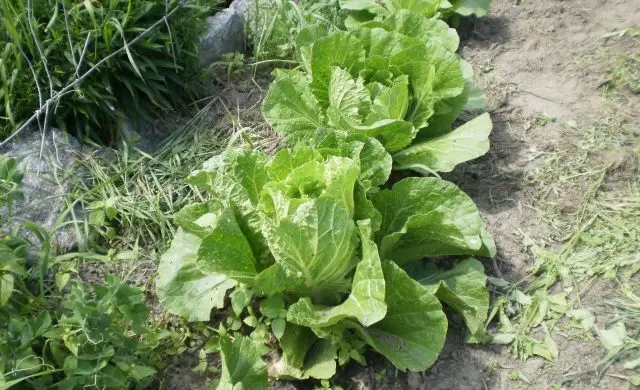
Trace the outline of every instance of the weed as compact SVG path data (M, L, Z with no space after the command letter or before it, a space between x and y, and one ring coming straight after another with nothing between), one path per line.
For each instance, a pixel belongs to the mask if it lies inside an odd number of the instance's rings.
M31 8L31 2L1 0L0 41L5 42L0 57L0 138L6 137L57 91L77 80L79 75L124 45L125 54L113 58L59 101L55 108L54 120L57 126L80 136L109 142L119 133L118 127L127 118L136 123L147 119L157 111L167 111L193 96L195 82L200 74L200 65L197 58L197 38L204 25L203 17L210 14L212 8L221 3L217 0L191 0L184 6L177 0L158 2L147 0L73 3L68 0L50 0L38 2ZM128 43L176 7L181 7L163 27L153 31L138 44L130 47Z
M249 11L249 36L252 44L254 57L259 60L277 58L284 59L293 58L296 45L296 37L303 28L309 26L323 26L330 30L342 28L342 20L338 0L326 0L318 1L304 0L300 1L288 0L257 0Z

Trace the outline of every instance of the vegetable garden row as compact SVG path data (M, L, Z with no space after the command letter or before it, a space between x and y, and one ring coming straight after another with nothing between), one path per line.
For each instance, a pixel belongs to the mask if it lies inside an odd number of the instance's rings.
M437 172L449 172L457 165L487 153L492 123L487 113L453 128L461 111L478 111L484 107L484 94L474 85L472 67L457 55L459 36L445 21L460 15L486 14L486 7L470 7L479 2L401 1L344 0L340 5L347 14L344 31L329 31L320 27L306 27L297 38L296 55L301 65L295 69L278 69L263 103L263 115L275 131L286 139L286 146L271 156L233 141L226 151L190 174L187 181L210 195L205 201L186 206L174 217L179 229L160 263L156 291L165 309L190 321L209 321L212 308L222 309L228 292L234 314L220 324L219 348L223 365L219 388L266 389L269 377L293 379L331 379L339 366L353 360L365 365L364 352L372 348L401 370L424 371L436 361L445 341L448 324L443 304L459 314L468 326L468 342L483 342L489 299L483 265L471 256L495 256L495 246L473 201L454 184L440 178ZM279 358L267 367L262 358L275 349ZM425 176L396 173L392 171L411 171Z

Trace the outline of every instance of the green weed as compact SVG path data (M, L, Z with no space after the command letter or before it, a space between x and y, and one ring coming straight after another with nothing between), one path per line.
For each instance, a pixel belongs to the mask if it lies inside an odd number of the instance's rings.
M30 8L31 2L0 0L0 42L4 42L0 52L0 139L5 138L58 91L70 84L91 67L110 54L124 46L125 52L107 62L60 100L48 114L54 124L77 135L108 142L117 136L122 122L128 119L137 124L160 111L169 111L194 96L197 80L201 74L197 54L198 37L204 26L204 17L212 13L212 9L221 3L217 0L190 0L183 5L179 0L160 2L145 0L116 0L108 2L57 0L39 1ZM128 47L132 40L176 7L180 7L161 27L154 30L137 44Z
M329 31L341 28L343 17L340 12L339 2L335 0L312 1L308 0L297 1L289 0L257 0L249 11L248 17L249 21L248 25L250 42L253 48L254 57L258 60L273 59L288 59L293 58L296 45L296 38L301 30L308 26L322 26L327 27Z

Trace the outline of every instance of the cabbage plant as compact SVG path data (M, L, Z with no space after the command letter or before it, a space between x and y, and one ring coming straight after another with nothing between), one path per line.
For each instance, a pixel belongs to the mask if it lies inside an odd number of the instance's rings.
M306 145L281 150L272 157L251 149L232 149L208 161L201 170L193 172L187 181L212 195L209 201L187 205L174 218L179 227L170 249L162 256L156 290L162 304L170 312L193 321L208 321L212 308L222 308L226 294L233 289L231 300L235 314L248 310L249 318L231 334L229 329L220 329L220 349L223 365L219 388L266 388L267 375L277 378L332 378L338 365L353 359L364 363L362 352L369 347L383 355L400 370L423 371L435 362L445 342L447 323L443 303L463 317L472 341L482 339L489 301L482 264L468 255L493 256L495 249L491 236L485 231L478 210L470 198L454 184L436 177L406 178L383 190L392 169L392 159L378 139L348 132L315 131ZM274 337L259 341L257 317L267 322ZM262 358L269 350L265 344L280 351L279 357L266 368ZM446 256L456 256L463 261L447 260Z
M489 147L488 137L493 125L487 113L483 114L455 129L452 126L462 110L483 108L484 97L481 91L473 85L473 72L470 66L456 54L459 42L458 34L440 19L427 17L409 10L399 10L386 16L355 25L351 30L326 33L317 29L303 31L298 38L298 52L302 65L299 69L275 70L275 79L268 92L263 105L263 114L274 130L294 144L305 141L318 128L336 129L377 139L393 157L395 169L411 169L422 173L449 172L458 164L478 157L486 153Z
M345 23L350 25L365 21L383 17L402 10L407 10L428 17L438 17L442 19L446 19L456 14L462 16L469 16L474 15L480 17L486 15L490 8L491 0L340 0L339 4L341 8L351 12Z

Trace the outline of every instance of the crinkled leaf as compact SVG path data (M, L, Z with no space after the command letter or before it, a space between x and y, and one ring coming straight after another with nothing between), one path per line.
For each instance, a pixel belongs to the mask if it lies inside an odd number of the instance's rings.
M290 149L283 149L277 152L268 165L268 174L272 180L281 181L285 180L292 171L302 165L312 161L319 162L323 161L323 157L318 151L311 147L307 146L301 146L292 150Z
M345 70L339 67L333 67L329 83L328 92L329 106L343 117L360 124L363 120L363 116L368 110L371 103L370 95L361 78L355 79ZM334 123L332 117L333 116L329 116L329 124L335 127L340 128L341 123Z
M269 245L276 261L304 279L306 287L312 290L315 294L330 293L337 293L344 290L348 286L346 276L356 266L357 258L353 255L357 244L357 235L355 231L355 224L349 211L342 203L331 198L320 198L302 204L291 216L281 219L267 230Z
M435 67L424 61L406 63L403 67L403 72L409 76L411 87L413 92L412 99L412 103L407 114L406 119L414 124L415 128L419 129L427 125L429 118L433 115L435 99L433 90L435 77Z
M10 298L13 292L14 284L14 275L7 273L2 273L0 276L0 307L6 305Z
M223 208L221 204L215 201L211 201L206 203L197 203L188 205L182 208L174 217L174 221L178 226L182 227L184 231L198 236L202 238L211 233L217 219L217 213Z
M492 123L489 114L485 113L468 122L449 133L411 146L393 155L396 170L410 169L426 175L435 171L444 172L451 172L457 164L471 160L484 155L489 149L489 135L492 129Z
M206 236L202 241L197 253L197 265L203 273L223 275L242 283L249 283L254 279L258 272L259 268L256 260L253 255L251 247L245 236L237 223L235 215L229 208L221 212L212 233Z
M425 57L424 59L429 65L434 67L435 73L433 79L433 83L432 92L436 101L455 97L461 94L464 89L464 77L460 58L456 53L448 51L443 47L434 45L424 46L413 46L412 49L419 49ZM411 50L407 50L392 59L392 64L397 64L402 72L409 75L410 79L416 78L420 68L414 69L414 65L410 62L403 65L404 61L412 61L416 62L416 59L406 58L410 55L415 55Z
M231 204L235 204L241 211L245 215L253 211L257 205L260 199L262 189L269 180L269 175L267 169L268 156L262 152L249 149L240 149L227 152L228 156L224 168L220 169L215 182L215 186L214 190L225 200Z
M309 198L331 198L342 203L352 216L354 208L354 186L360 172L358 161L344 157L329 156L325 161L309 161L295 168L280 182L273 182L266 186L263 196L264 210L269 216L278 220L290 215Z
M410 278L405 272L392 262L384 262L382 267L384 274L386 289L386 301L388 309L386 317L381 321L368 328L353 324L363 339L377 351L382 354L401 371L424 371L436 361L444 344L447 328L447 320L440 303L434 294L434 289L422 285Z
M357 37L348 32L339 31L317 40L313 45L311 51L311 75L312 77L311 88L321 107L326 108L329 104L329 85L334 66L346 69L352 74L357 74L364 65L365 51ZM299 99L299 93L294 98Z
M256 343L250 338L237 333L233 342L227 334L220 335L220 354L222 362L222 371L217 390L237 390L242 389L249 390L268 389L268 379L266 365L261 358Z
M379 140L389 152L397 151L409 145L417 133L417 129L409 122L403 120L383 119L368 125L361 125L352 123L348 121L336 111L330 107L326 114L336 123L340 123L339 128L362 135L375 138Z
M431 43L436 43L441 46L452 52L456 52L459 44L459 37L455 29L449 27L444 21L433 18L428 18L422 15L406 10L401 10L390 15L383 20L372 21L362 24L362 27L372 28L377 27L382 28L388 31L394 31L407 36L418 38Z
M229 149L223 153L212 158L203 164L203 168L196 176L192 176L189 181L193 183L204 183L215 196L216 201L209 203L215 205L209 207L216 208L215 203L221 203L220 208L229 208L235 215L238 226L247 238L252 250L253 255L260 265L268 265L273 261L269 257L268 248L261 232L262 228L262 217L257 211L257 206L260 200L263 187L269 180L267 169L268 156L264 153L256 150L245 148Z
M393 260L399 264L404 264L427 256L473 254L484 254L483 237L486 233L479 213L473 201L454 184L438 178L407 178L395 184L392 189L380 191L372 197L373 205L382 213L382 225L376 236L383 259Z
M186 232L179 228L168 251L162 255L158 268L158 276L156 280L156 291L161 303L166 310L173 314L183 317L188 321L209 321L212 308L222 308L227 290L235 286L236 282L223 275L206 275L201 272L196 263L197 251L202 240L197 236Z
M313 94L305 75L298 71L290 70L288 71L279 71L264 100L262 111L265 118L277 133L293 142L303 139L325 124L318 99Z
M435 106L436 111L430 119L427 127L420 130L416 138L416 141L426 140L449 133L455 120L458 118L463 109L472 110L483 110L486 105L486 97L483 92L474 84L474 74L472 66L466 61L460 59L460 64L464 80L464 85L463 92L457 96L438 101Z
M314 306L309 298L303 298L289 308L287 318L289 322L309 327L325 327L334 325L343 319L349 317L356 318L363 326L369 326L384 318L387 308L385 302L385 283L377 247L371 239L371 230L370 221L360 221L359 226L362 248L362 260L358 264L355 271L351 292L347 300L337 306L329 308Z
M382 221L382 217L379 211L375 207L372 202L368 197L365 188L357 182L354 194L355 210L354 217L356 221L366 220L370 220L373 232L377 232L380 228Z
M452 269L445 271L439 269L431 263L424 265L415 262L408 270L409 274L420 283L435 288L437 298L457 312L464 320L469 330L470 336L468 341L473 342L481 341L484 331L484 323L487 318L489 306L489 294L486 285L486 277L483 265L472 257L459 263Z

